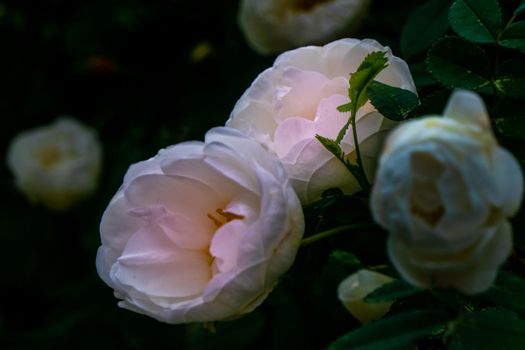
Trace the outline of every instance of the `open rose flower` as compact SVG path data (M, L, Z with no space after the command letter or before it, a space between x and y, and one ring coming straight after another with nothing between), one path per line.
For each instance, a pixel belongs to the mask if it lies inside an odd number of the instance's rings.
M100 143L94 131L71 118L61 118L51 124L28 130L16 136L10 143L7 154L7 165L14 174L17 187L27 196L30 201L42 204L52 210L65 210L95 190L102 163L102 151Z
M372 195L372 208L375 219L390 232L388 247L391 260L405 279L415 285L422 287L438 286L456 288L467 294L481 292L489 288L497 273L498 268L510 254L512 243L512 230L507 218L516 213L521 201L523 189L523 178L521 168L509 152L499 146L491 131L487 112L481 98L475 94L464 90L453 93L443 117L429 117L408 122L391 133L387 141L381 160Z
M240 5L239 16L239 23L250 45L258 52L262 54L271 54L302 46L316 44L323 44L342 36L349 34L356 30L364 17L370 0L243 0Z
M372 40L343 39L321 47L308 46L287 52L279 56L272 67L261 73L236 104L226 125L236 128L263 144L278 156L285 168L299 197L303 203L308 203L320 198L323 191L329 188L338 187L347 194L357 192L360 188L357 182L341 162L325 149L315 137L316 134L335 139L339 131L348 119L348 113L342 113L337 110L338 106L349 102L348 93L348 74L356 71L359 65L368 54L375 51L384 51L388 60L388 67L380 73L376 79L387 84L410 90L415 92L415 87L406 63L402 60L392 55L389 49ZM356 122L361 152L369 178L373 177L375 161L380 151L385 133L396 124L382 117L371 104L367 103L358 113ZM354 153L354 143L351 129L342 141L342 148L348 155Z
M363 324L383 317L390 309L392 302L370 303L365 302L364 299L369 293L394 280L391 277L371 270L362 269L344 279L340 284L338 288L338 297L348 311L358 320Z
M124 178L124 183L111 201L103 216L100 227L102 244L97 255L97 269L101 278L114 289L117 297L123 300L118 305L168 323L203 322L229 319L251 311L262 302L294 260L304 229L302 209L284 171L276 158L254 141L229 128L217 128L207 132L205 142L186 142L161 150L155 157L131 166Z

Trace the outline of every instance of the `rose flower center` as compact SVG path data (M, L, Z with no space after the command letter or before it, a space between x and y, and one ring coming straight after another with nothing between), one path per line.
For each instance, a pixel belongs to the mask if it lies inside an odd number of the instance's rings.
M241 215L218 208L219 209L215 209L218 216L211 215L213 214L208 213L207 216L215 225L218 228L222 227L225 224L234 220L241 220L245 218L243 215Z

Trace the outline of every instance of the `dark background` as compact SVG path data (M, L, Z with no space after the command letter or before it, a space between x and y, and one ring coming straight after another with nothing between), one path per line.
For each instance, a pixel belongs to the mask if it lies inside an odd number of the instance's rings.
M98 224L107 204L120 185L124 174L130 164L153 156L159 149L184 140L201 139L207 129L224 123L238 98L260 72L271 65L275 57L260 57L248 47L236 23L237 1L85 0L0 1L0 151L5 155L8 143L16 134L26 129L51 122L58 116L71 115L97 130L104 147L104 166L98 190L92 197L65 213L57 214L30 204L16 190L4 160L0 166L2 206L0 221L0 348L5 349L146 349L262 349L321 348L356 324L336 298L335 289L344 274L326 266L330 247L314 251L310 248L301 250L292 277L286 278L261 308L239 320L219 324L214 335L200 325L180 326L168 325L117 307L112 291L98 277L94 265L96 251L99 245ZM399 37L404 23L411 10L419 1L374 1L369 14L355 38L373 38L399 52ZM196 63L190 59L192 49L204 41L212 47L211 55ZM366 238L356 244L367 245Z

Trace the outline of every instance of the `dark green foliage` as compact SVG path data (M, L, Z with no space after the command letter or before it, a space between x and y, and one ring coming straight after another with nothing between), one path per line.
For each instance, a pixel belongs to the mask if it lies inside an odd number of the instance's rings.
M516 99L521 99L525 98L525 66L523 63L523 57L518 56L514 58L504 61L499 68L498 74L493 81L498 93L505 97L508 97Z
M494 120L494 125L497 132L505 137L505 138L521 140L525 140L525 115L521 117L498 118Z
M408 297L415 294L422 292L423 290L415 287L409 284L403 280L399 279L391 282L382 286L366 296L364 300L369 303L378 303L387 301L391 301L402 298Z
M501 37L500 44L505 47L510 48L517 49L525 53L525 21L521 21L510 25L502 32Z
M479 43L492 43L497 41L497 38L502 25L502 16L500 6L496 0L456 0L450 8L449 17L451 26L459 35L468 40Z
M448 328L446 337L448 349L455 350L486 349L520 350L525 348L525 320L518 317L511 311L495 309L487 309L479 311L463 314L457 321L451 323Z
M444 37L434 44L428 53L427 61L427 68L434 78L444 85L450 88L460 88L489 93L492 91L490 78L491 72L490 62L486 52L479 46L473 43L454 37Z
M332 260L336 263L346 267L351 268L359 267L361 264L360 260L354 255L348 252L336 250L331 253L330 258Z
M525 13L525 3L523 3L514 11L514 15L517 16L521 15L521 14Z
M499 274L497 279L492 287L485 293L479 297L492 303L496 306L509 308L518 312L522 315L525 315L525 281L522 277L506 271L501 271Z
M367 94L370 101L383 116L394 121L400 121L406 119L420 104L418 96L411 91L387 85L377 81L372 81L367 89Z
M330 345L328 349L333 350L345 349L362 350L378 350L403 349L410 345L416 340L425 336L435 335L442 331L446 323L450 319L447 314L436 311L411 311L375 321L343 336Z
M429 47L440 37L446 32L449 27L448 16L450 4L450 0L430 0L420 5L413 10L404 26L400 40L401 50L404 56L409 57L422 52Z

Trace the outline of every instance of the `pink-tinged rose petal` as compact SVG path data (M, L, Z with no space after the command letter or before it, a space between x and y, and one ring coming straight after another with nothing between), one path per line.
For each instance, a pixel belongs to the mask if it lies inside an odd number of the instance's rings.
M349 118L349 113L338 112L337 107L349 102L347 95L334 94L321 100L318 106L315 120L316 134L333 139L336 139L337 135Z
M117 259L117 267L113 273L115 278L120 284L133 287L138 291L149 295L167 297L182 297L200 294L211 277L210 266L211 257L204 251L196 251L179 248L168 239L162 230L154 225L148 225L143 228L133 235L127 243L122 255Z
M97 270L102 279L113 289L121 307L150 316L166 323L203 322L231 319L251 311L263 301L293 262L304 230L304 222L301 205L291 186L287 175L277 157L254 140L247 138L235 129L216 128L208 131L204 142L187 142L161 150L157 156L132 168L126 177L126 184L121 187L105 211L101 226L102 245L97 252Z
M310 141L317 142L315 134L334 139L350 116L349 113L340 113L336 108L348 102L349 75L355 71L367 55L376 51L384 51L388 60L388 67L378 76L378 80L415 92L415 86L406 62L392 55L390 49L372 40L341 39L323 46L312 46L301 48L284 53L277 58L273 66L262 73L252 84L236 104L226 125L238 129L276 153L285 166L291 181L303 204L307 204L318 199L324 190L338 186L348 195L360 190L352 174L347 171L346 181L341 178L341 164L326 158ZM385 120L369 102L359 110L356 118L358 138L362 143L368 140L366 160L369 177L373 178L376 159L385 133L396 125L394 121ZM345 152L352 153L354 146L352 131L350 127L343 139L342 146ZM326 174L338 175L336 177L330 176L310 178L313 174L320 173L320 165L334 169L326 169ZM264 112L248 115L245 111L256 110L263 106ZM254 118L268 118L254 122ZM329 158L336 159L333 155L328 154ZM379 133L380 138L372 136ZM297 164L301 169L294 169ZM310 121L314 122L313 129Z
M296 118L289 118L282 122L276 130L274 137L274 150L281 158L287 155L294 146L299 142L303 140L311 140L313 136L315 136L316 129L313 121L298 117Z

